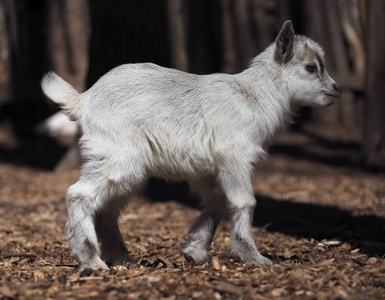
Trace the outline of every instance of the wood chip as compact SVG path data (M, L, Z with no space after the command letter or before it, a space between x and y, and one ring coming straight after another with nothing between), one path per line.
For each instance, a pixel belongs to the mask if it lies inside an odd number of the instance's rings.
M173 265L173 264L167 257L162 255L158 255L157 257L159 261L160 261L168 267L172 267Z
M3 286L1 287L0 288L0 296L5 296L3 297L13 299L15 296L14 290L13 292L8 286Z
M345 299L382 299L385 292L385 266L383 232L385 216L384 193L377 193L385 190L385 175L361 172L358 168L351 172L342 169L276 155L267 162L267 169L260 169L253 181L258 200L253 231L258 248L274 260L274 264L267 266L250 266L228 256L231 243L231 224L226 221L220 223L209 251L210 262L200 266L187 263L179 251L188 234L188 229L200 214L200 210L171 200L169 196L163 197L163 202L146 200L132 201L122 215L120 227L125 244L135 260L143 264L113 267L109 270L95 269L82 272L76 268L78 264L71 254L66 232L67 216L64 197L66 189L77 180L78 172L68 173L58 176L48 172L0 163L0 298L23 299L87 299L92 298L115 299L275 299L315 298L324 299L340 298ZM163 186L152 190L153 195L148 198L156 200L163 192L182 202L187 197L187 193L177 197L179 192ZM314 145L314 138L300 136L309 145Z
M335 260L334 258L332 259L330 259L318 262L317 266L318 265L323 266L328 266L333 264Z
M340 247L341 249L349 251L347 250L351 250L351 246L352 248L351 244L347 243L343 243Z
M211 260L211 267L215 270L220 270L221 268L221 266L219 260L216 256L213 256Z
M19 257L36 258L37 258L37 255L36 254L28 253L8 253L3 255L4 258Z
M378 261L379 260L375 257L372 257L368 259L368 263L373 264L377 263Z
M219 281L217 282L213 282L214 289L220 292L226 292L232 294L241 295L243 292L243 288L229 283L224 281Z

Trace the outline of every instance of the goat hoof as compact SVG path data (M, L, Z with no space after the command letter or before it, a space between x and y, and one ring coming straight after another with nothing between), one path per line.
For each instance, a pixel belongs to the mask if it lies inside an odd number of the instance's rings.
M184 256L187 262L191 263L195 263L195 262L192 256L188 254L185 254Z
M136 262L128 253L127 255L120 257L110 259L106 259L107 264L110 266L123 266L127 264L133 265L131 264L136 264Z
M80 270L82 271L86 269L93 269L97 267L100 267L107 270L110 268L107 265L99 256L95 257L86 262L80 262L79 267Z
M270 265L274 263L270 260L270 259L259 254L257 257L253 257L242 259L242 260L245 264L256 265Z
M195 263L197 265L202 265L208 261L208 256L207 251L201 249L197 249L191 246L191 245L182 248L181 253L185 255L184 256L187 262L191 263Z

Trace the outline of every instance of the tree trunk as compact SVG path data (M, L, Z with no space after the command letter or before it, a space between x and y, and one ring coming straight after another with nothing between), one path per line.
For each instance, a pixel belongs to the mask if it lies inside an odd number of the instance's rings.
M84 0L73 1L69 0L61 1L49 1L49 10L50 12L48 21L50 25L49 33L49 44L52 67L55 71L71 83L77 90L82 91L85 89L85 83L88 67L88 45L90 33L90 25L88 7L88 2Z
M269 27L268 20L266 16L266 11L264 5L264 1L260 0L252 0L252 7L253 19L255 26L255 30L257 35L256 40L258 47L258 53L254 53L254 56L263 51L268 46L272 43L274 39L272 35L269 31Z
M234 23L233 19L231 15L231 0L223 0L222 3L222 44L223 54L222 71L226 73L234 73L238 71L237 65L239 65L237 61L234 38Z
M174 68L184 71L188 71L188 59L186 51L186 43L185 26L183 21L182 0L167 0L168 12L168 19L170 34L171 63Z
M8 101L11 95L11 77L12 79L10 60L10 49L8 32L7 23L6 17L7 13L4 3L0 1L0 104L4 103L4 102Z
M328 53L327 65L329 72L335 71L337 68L335 58L333 54L333 49L331 45L328 25L325 21L327 16L327 12L325 10L325 5L324 1L317 1L307 0L304 2L306 6L307 26L309 29L307 35L311 38L318 42L324 48L326 53ZM313 120L318 123L330 126L334 126L338 124L338 113L340 104L330 106L327 111L318 109L313 110ZM338 59L345 59L346 56L343 57ZM336 9L335 5L333 8Z
M368 165L381 166L385 166L385 96L385 55L385 28L383 25L385 21L385 1L381 0L369 0L367 3L367 33L366 31L367 57L366 88L365 122L364 135L364 150L365 160Z
M236 32L237 40L236 40L239 51L238 54L242 70L248 67L252 58L256 55L257 50L254 38L251 31L251 17L250 10L251 6L249 0L238 0L234 2L234 16Z

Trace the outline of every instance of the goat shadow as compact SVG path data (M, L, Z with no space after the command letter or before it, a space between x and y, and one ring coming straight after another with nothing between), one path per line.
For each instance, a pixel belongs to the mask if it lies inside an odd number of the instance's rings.
M378 248L378 243L385 242L385 218L373 215L366 215L354 216L350 212L335 206L304 203L300 203L288 200L282 200L276 199L262 195L257 195L258 205L255 212L254 219L254 226L263 227L269 232L278 232L299 238L312 238L319 241L326 239L334 239L350 243L354 247L358 247L365 253L369 255L376 254L380 256L385 255L385 247Z
M376 255L382 256L385 255L385 246L378 247L379 243L385 243L385 218L372 215L354 216L350 212L335 206L304 203L300 203L293 201L276 199L263 195L256 195L258 205L255 210L253 225L258 227L262 227L268 232L278 232L298 238L314 239L318 241L325 239L335 239L349 243L354 247L360 248L362 252L371 256ZM159 202L174 201L193 208L200 209L200 204L199 200L189 192L189 188L187 183L171 183L156 179L151 179L143 195L150 201Z

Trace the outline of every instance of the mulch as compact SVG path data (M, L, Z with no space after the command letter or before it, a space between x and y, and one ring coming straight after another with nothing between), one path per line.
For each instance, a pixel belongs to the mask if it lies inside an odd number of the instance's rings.
M331 165L324 162L303 160L276 152L255 176L253 183L258 203L255 215L253 232L261 253L271 258L275 264L268 266L247 266L228 256L230 240L230 225L225 221L220 224L210 251L210 260L204 266L195 266L185 261L179 252L192 222L199 214L199 206L191 195L185 194L184 189L174 185L156 184L150 192L134 198L121 216L120 225L126 245L137 262L136 264L104 270L100 269L79 271L76 262L69 254L69 247L65 233L66 211L64 195L67 187L76 181L79 172L71 171L58 175L51 172L8 164L0 162L0 298L7 299L233 299L383 299L385 295L385 179L384 174L367 172L361 169Z

